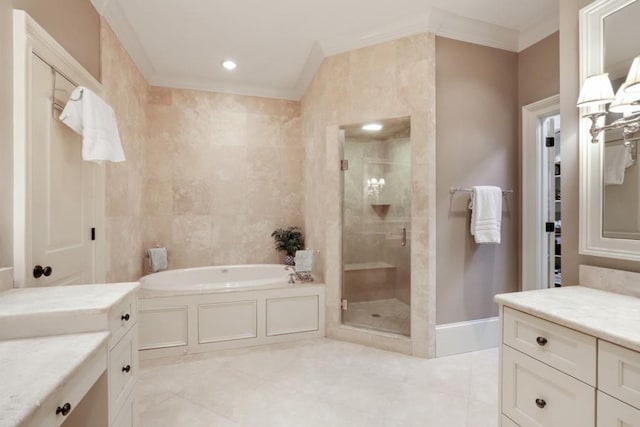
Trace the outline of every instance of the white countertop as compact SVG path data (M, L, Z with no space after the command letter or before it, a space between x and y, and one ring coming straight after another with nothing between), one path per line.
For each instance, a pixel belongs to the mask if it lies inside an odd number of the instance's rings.
M137 291L139 283L125 283L82 285L14 289L0 293L0 339L13 339L31 337L78 333L103 331L108 329L108 312L133 292Z
M132 291L136 290L139 286L138 282L125 283L102 284L23 288L18 288L0 293L0 317L42 314L52 314L70 312L76 314L86 312L106 313L111 307L121 301Z
M0 425L5 426L18 425L28 420L48 397L65 384L74 372L95 354L102 349L109 336L108 332L90 333L0 341Z
M567 286L569 287L555 288L496 295L495 299L498 303L559 324L625 347L640 352L640 298L579 286Z

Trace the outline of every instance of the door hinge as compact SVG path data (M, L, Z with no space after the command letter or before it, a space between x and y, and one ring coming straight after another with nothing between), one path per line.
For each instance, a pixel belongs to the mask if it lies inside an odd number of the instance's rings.
M96 240L96 236L95 231L96 231L95 227L92 227L91 230L91 240L94 241Z
M341 160L340 163L340 169L341 171L345 171L348 170L349 164L348 165L348 160Z
M341 309L343 310L347 310L348 308L348 303L347 299L342 299L341 302Z
M554 147L555 145L555 138L553 137L546 137L545 142L545 146L548 147Z
M553 222L546 222L545 225L545 231L550 233L555 231L555 223Z

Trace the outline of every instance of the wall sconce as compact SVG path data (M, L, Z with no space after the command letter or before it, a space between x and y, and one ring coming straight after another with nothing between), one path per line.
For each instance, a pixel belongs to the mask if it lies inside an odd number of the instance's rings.
M620 128L624 128L623 131L625 139L630 135L640 130L640 55L634 59L625 81L614 96L613 89L607 73L589 76L583 83L577 103L577 107L591 107L604 108L605 104L610 104L608 112L600 110L582 116L591 120L590 132L592 139L591 143L598 143L597 138L600 133L606 130ZM623 117L608 125L598 125L599 119L606 116L609 112L614 113L623 113Z
M373 196L379 197L380 193L384 187L385 186L385 182L384 178L369 178L371 179L367 179L367 191L368 195Z

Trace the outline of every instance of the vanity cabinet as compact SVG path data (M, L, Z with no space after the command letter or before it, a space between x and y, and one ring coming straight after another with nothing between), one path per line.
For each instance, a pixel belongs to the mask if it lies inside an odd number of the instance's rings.
M0 425L27 425L42 426L57 425L103 427L109 426L130 427L137 425L136 395L135 388L138 372L138 321L137 283L12 289L0 294Z
M606 341L599 338L520 311L504 305L501 309L502 340L501 349L501 416L502 426L615 427L640 427L640 353Z
M109 426L133 426L137 424L136 409L134 391L139 364L138 355L137 297L131 293L126 299L109 312L109 320L111 336L108 354L108 385L109 407Z

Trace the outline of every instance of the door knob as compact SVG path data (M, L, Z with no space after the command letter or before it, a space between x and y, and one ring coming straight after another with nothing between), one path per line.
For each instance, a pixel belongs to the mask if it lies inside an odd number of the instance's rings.
M50 276L52 273L52 268L51 266L47 266L43 267L40 265L36 265L33 270L33 275L35 279L39 278L44 275L46 277Z
M59 406L56 410L56 415L61 414L64 416L68 415L71 410L71 405L70 403L66 403L61 407Z

